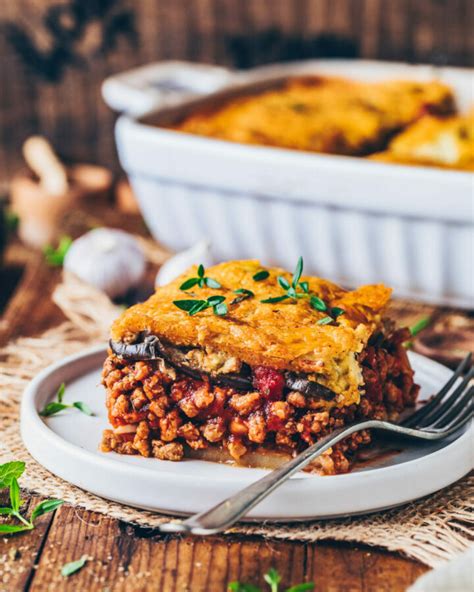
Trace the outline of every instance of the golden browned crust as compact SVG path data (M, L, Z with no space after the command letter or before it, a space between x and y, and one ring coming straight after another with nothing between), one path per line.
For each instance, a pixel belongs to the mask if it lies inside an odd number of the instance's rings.
M455 109L452 90L446 85L438 81L421 82L400 80L371 83L358 82L344 79L314 76L290 78L278 88L258 92L250 96L237 96L216 107L201 108L176 125L174 129L189 133L237 142L343 155L363 156L383 148L386 144L389 136L404 128L426 112L445 114L453 113Z
M464 171L474 171L474 110L469 115L463 116L442 118L430 116L425 116L393 139L386 151L373 155L372 159L382 162L439 167Z
M381 314L389 299L391 290L382 285L363 286L354 291L348 291L330 282L314 277L300 278L309 283L309 290L324 300L329 306L343 308L346 313L337 318L337 324L318 325L317 321L327 314L314 310L306 299L271 304L261 303L262 299L283 294L276 279L281 274L291 282L291 274L277 268L268 268L269 278L258 282L252 276L263 268L257 260L224 262L206 270L206 275L221 283L222 289L192 288L193 293L201 300L217 294L227 297L228 313L224 316L216 316L210 308L192 316L175 306L172 301L191 298L178 288L186 278L197 275L195 267L165 287L160 287L150 299L127 310L112 325L112 339L118 341L146 330L171 343L181 346L193 346L234 356L251 366L262 365L280 369L322 374L330 377L327 383L328 388L336 386L336 392L341 392L337 385L340 380L341 366L346 366L344 373L353 374L351 393L358 400L357 387L361 382L357 375L359 369L346 367L355 365L354 354L362 350L379 322ZM232 291L241 288L251 290L256 296L234 305L229 304L236 296Z

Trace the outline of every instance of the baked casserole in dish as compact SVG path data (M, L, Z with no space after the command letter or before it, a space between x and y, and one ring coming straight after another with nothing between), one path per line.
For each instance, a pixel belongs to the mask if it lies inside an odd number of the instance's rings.
M302 276L302 258L293 275L277 268L264 268L255 260L225 262L206 270L201 266L156 291L148 301L131 307L116 320L112 328L109 355L102 370L111 429L104 432L102 450L175 461L190 456L221 462L231 461L245 466L274 467L337 428L360 418L395 419L405 408L414 405L418 392L403 343L409 338L409 331L396 328L383 314L392 292L383 285L366 285L350 292L326 280ZM349 471L356 449L370 443L370 432L355 433L311 464L310 471L322 474L343 473Z
M182 251L203 239L210 240L215 261L256 258L266 264L290 269L300 254L305 258L306 271L348 286L382 282L392 287L397 295L445 305L473 308L472 257L459 257L459 253L473 253L473 175L464 157L449 160L449 166L425 166L426 158L410 157L410 167L392 144L431 116L442 126L472 106L473 70L354 60L316 60L234 72L211 66L171 62L158 63L115 76L105 82L103 89L108 104L125 112L117 121L116 136L120 161L129 178L147 224L154 237L170 251ZM267 96L267 114L263 117L257 98ZM185 87L179 98L169 97L168 88ZM184 132L184 126L202 127L206 134ZM235 120L234 127L215 126L223 118ZM296 135L286 124L287 118L298 122ZM276 142L291 144L299 149L277 148ZM233 134L234 142L210 134ZM303 83L308 79L321 82L312 86ZM320 105L321 111L313 109L311 101ZM242 140L234 136L238 131L245 136ZM424 147L425 139L415 138ZM312 151L302 147L311 143Z
M424 114L448 115L455 112L454 94L449 86L438 81L422 82L398 80L373 83L345 79L316 76L290 77L266 90L245 96L235 97L216 105L198 110L173 127L175 130L229 141L351 156L364 156L385 147L393 134L405 128Z

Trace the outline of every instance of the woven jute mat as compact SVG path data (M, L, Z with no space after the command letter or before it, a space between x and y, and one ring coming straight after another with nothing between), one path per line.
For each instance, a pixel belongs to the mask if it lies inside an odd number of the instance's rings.
M109 324L120 311L104 295L68 277L55 291L53 299L67 317L67 321L35 338L20 338L0 350L0 463L15 459L26 461L27 469L21 480L21 485L31 491L46 496L60 498L75 506L102 513L111 517L146 527L155 527L170 520L166 516L121 505L90 494L56 477L34 461L23 446L19 428L19 408L22 392L30 380L47 365L65 356L94 345L107 343ZM401 508L361 517L299 523L276 523L240 524L227 532L235 534L258 535L277 539L310 542L327 539L368 544L403 553L433 567L463 551L472 544L474 532L474 476L470 476L435 494Z

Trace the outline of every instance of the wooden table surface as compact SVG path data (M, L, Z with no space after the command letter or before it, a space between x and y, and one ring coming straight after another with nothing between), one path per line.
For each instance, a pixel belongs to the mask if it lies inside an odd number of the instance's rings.
M428 568L400 555L369 547L331 542L306 543L277 541L245 536L184 537L163 535L153 530L135 527L103 515L64 505L54 512L38 519L36 529L28 533L0 538L0 592L67 590L95 591L212 592L225 592L229 581L236 580L262 586L267 591L262 575L271 567L275 567L283 578L281 588L305 581L314 581L316 592L403 591ZM48 268L39 254L14 244L8 252L6 269L0 275L0 291L7 290L7 278L15 278L26 263L23 274L0 319L0 343L19 335L34 335L63 321L63 314L52 302L50 296L60 277L60 270ZM90 559L82 570L68 578L61 577L60 569L66 563L77 559L86 554ZM29 508L42 498L22 492ZM140 222L129 218L127 224L139 228ZM121 220L108 217L108 223L123 225Z

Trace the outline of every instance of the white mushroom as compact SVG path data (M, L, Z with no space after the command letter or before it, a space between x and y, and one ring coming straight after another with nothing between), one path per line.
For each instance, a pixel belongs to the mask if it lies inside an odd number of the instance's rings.
M99 228L90 231L73 242L65 257L64 264L64 269L74 274L84 281L103 291L112 298L124 295L128 290L136 286L143 278L146 267L145 256L137 240L130 234L120 230L104 228Z

